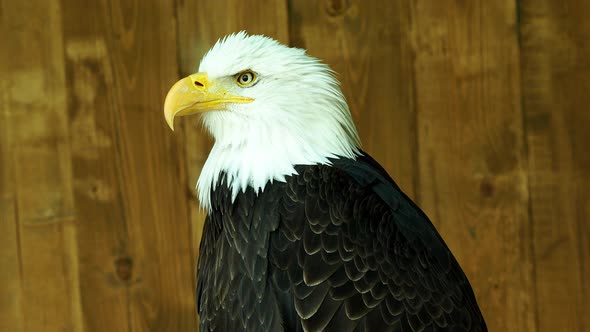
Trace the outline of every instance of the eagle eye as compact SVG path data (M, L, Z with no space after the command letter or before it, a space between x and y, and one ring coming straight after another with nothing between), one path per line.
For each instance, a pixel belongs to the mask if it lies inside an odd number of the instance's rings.
M242 87L247 87L252 85L256 80L256 74L253 72L248 70L238 73L236 76L236 83Z

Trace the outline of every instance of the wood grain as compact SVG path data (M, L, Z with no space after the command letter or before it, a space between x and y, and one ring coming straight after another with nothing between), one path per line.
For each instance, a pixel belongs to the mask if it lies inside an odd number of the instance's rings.
M14 179L14 146L11 123L12 117L10 110L10 96L7 92L9 87L8 80L2 79L0 83L0 105L1 109L0 118L0 239L2 246L0 252L0 308L0 331L7 331L11 330L22 331L23 327L22 294L22 280L20 263L21 257L18 230L18 224L16 208L16 185ZM7 63L4 53L0 53L0 71L4 73L8 72ZM0 27L0 39L7 40L4 32L9 31L3 23Z
M70 125L75 198L77 210L80 263L80 284L82 305L85 316L85 331L113 331L123 328L127 331L130 325L130 304L128 282L133 271L131 266L122 266L132 262L129 252L129 236L123 208L124 201L121 190L124 180L120 173L121 161L117 140L118 128L113 107L116 97L115 93L112 61L109 55L109 35L106 29L108 4L103 2L84 3L76 1L64 1L64 12L63 17L68 99L68 109ZM82 22L79 16L85 9L97 13ZM102 302L109 305L95 305Z
M264 34L307 50L337 71L365 147L430 215L470 278L491 331L590 331L590 193L590 155L587 146L590 141L590 46L589 2L579 0L421 1L403 0L381 3L357 0L205 1L174 0L22 1L0 0L0 220L0 331L196 331L194 273L204 215L195 196L194 185L212 144L194 117L180 120L175 133L168 130L162 115L163 96L177 79L197 71L200 57L220 36L241 30Z
M529 243L530 237L527 210L528 199L525 150L523 136L517 35L514 29L517 23L515 3L511 1L461 1L447 0L436 2L415 2L413 12L415 30L417 119L420 179L420 195L425 212L429 214L470 279L490 331L535 331Z
M176 31L173 2L152 1L132 2L110 1L104 13L104 28L108 34L108 55L112 62L113 84L111 111L116 128L117 172L123 180L117 189L121 192L127 239L115 252L117 259L107 266L109 272L115 270L118 277L126 283L128 290L128 330L133 331L187 331L195 329L193 286L193 262L190 250L191 243L187 200L181 189L185 180L179 141L171 134L162 118L162 107L165 94L176 73Z
M75 289L78 283L77 258L74 227L74 212L67 124L64 69L61 34L61 10L59 3L38 1L20 2L4 1L2 5L2 24L10 33L3 33L3 41L8 49L18 56L3 57L4 94L4 126L11 126L5 133L10 135L3 150L3 163L8 165L3 176L2 215L8 217L3 222L2 228L15 235L16 243L10 240L18 258L18 272L13 268L7 269L21 278L20 282L14 282L11 274L7 275L15 327L22 331L50 331L79 330L81 323L78 294ZM45 22L43 26L29 24L36 20Z
M536 317L540 331L590 331L589 285L590 271L590 223L590 195L588 189L590 185L590 156L588 152L590 114L587 109L590 102L590 49L587 44L590 39L590 25L587 21L590 5L587 1L520 1L523 76L522 83L525 123L530 171L531 211L535 280L537 300Z
M157 1L145 1L134 4L103 1L90 4L67 0L64 17L68 84L76 200L80 213L79 235L81 260L81 288L86 327L92 331L118 330L137 331L187 331L196 329L193 287L190 229L187 216L188 203L182 190L185 176L180 141L168 133L161 111L167 82L172 81L177 69L174 7L172 3L163 4ZM88 10L96 14L86 20L80 20L79 13ZM96 309L96 303L109 303Z
M377 2L353 1L309 1L290 1L290 37L293 45L307 49L310 54L319 58L331 66L337 73L363 143L363 148L385 167L403 189L412 197L416 197L415 189L417 177L416 156L416 140L414 98L413 58L411 46L411 15L409 1L398 1L385 6Z

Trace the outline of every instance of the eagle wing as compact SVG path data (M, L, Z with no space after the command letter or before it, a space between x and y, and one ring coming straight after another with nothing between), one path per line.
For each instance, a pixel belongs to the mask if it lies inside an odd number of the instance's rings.
M285 330L328 331L488 331L468 280L448 248L428 218L399 188L381 167L366 154L356 159L334 159L332 165L301 166L297 168L299 175L288 178L285 192L279 202L280 225L271 235L269 244L270 278L280 304Z

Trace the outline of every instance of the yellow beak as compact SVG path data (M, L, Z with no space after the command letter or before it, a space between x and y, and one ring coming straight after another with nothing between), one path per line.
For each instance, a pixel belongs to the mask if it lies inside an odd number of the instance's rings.
M255 100L247 97L229 95L222 86L215 86L208 78L207 73L197 73L182 79L173 85L166 97L164 107L164 113L166 121L169 127L174 131L174 117L216 110L225 110L226 105L236 103L249 103Z

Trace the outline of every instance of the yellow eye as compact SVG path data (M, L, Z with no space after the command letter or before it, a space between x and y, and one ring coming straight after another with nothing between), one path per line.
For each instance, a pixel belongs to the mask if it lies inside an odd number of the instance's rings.
M245 71L236 75L236 81L240 86L245 87L250 86L255 82L256 78L256 74L250 71Z

